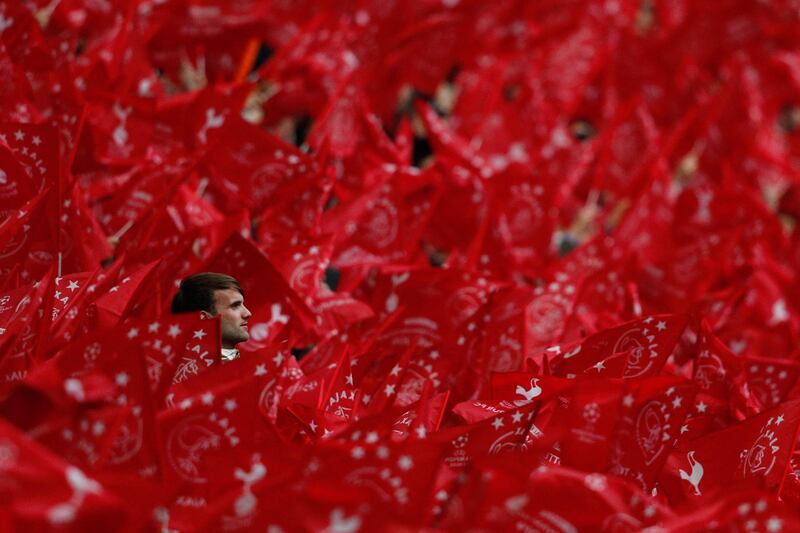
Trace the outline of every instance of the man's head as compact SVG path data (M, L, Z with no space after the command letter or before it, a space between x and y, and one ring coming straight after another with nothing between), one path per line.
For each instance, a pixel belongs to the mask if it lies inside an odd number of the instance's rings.
M222 348L233 348L236 344L249 340L247 322L252 315L244 305L244 296L243 291L236 279L224 274L207 272L190 275L182 281L179 289L172 301L171 309L173 313L181 313L199 311L202 318L210 318L219 315L221 319L222 339Z

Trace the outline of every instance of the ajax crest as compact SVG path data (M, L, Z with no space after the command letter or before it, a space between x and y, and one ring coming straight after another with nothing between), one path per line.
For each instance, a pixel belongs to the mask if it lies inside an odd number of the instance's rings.
M749 449L745 449L740 452L740 462L741 474L743 478L758 476L766 476L771 472L775 465L780 448L773 426L773 421L776 421L775 426L784 420L782 415L775 419L771 418L763 428Z
M630 352L624 378L631 378L640 376L646 373L652 365L654 360L658 357L657 346L654 335L648 335L648 329L633 328L622 334L618 339L612 351L614 353Z
M666 407L660 401L654 400L644 406L639 413L636 422L636 440L644 456L646 464L651 464L664 450L664 442L668 440L669 436L667 432L669 425L666 421Z

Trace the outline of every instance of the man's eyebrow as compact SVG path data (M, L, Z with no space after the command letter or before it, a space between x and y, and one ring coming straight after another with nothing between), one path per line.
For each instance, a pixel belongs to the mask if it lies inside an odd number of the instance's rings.
M230 307L234 307L243 303L243 300L241 299L235 299L237 300L233 300L230 304Z

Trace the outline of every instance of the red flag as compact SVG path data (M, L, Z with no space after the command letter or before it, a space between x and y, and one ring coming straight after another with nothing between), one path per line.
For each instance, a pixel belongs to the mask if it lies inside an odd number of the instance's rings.
M791 401L727 428L702 436L684 444L684 449L673 453L669 458L660 482L671 501L677 502L702 495L721 488L740 487L756 487L774 492L778 490L783 480L790 456L794 448L797 431L800 424L800 401Z
M74 531L93 529L112 530L128 519L122 498L106 490L98 481L35 442L4 421L0 421L0 432L3 436L5 457L4 464L5 477L13 483L4 489L3 519L4 527L34 529L68 528Z

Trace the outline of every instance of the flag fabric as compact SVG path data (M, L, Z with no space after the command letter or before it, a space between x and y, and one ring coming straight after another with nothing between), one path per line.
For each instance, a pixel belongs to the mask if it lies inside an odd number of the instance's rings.
M800 15L794 1L641 2L637 0L349 2L266 0L96 1L0 0L0 531L328 531L791 531L800 528L800 242ZM226 319L169 312L182 278L205 270L236 277L252 316L236 360L222 361Z

